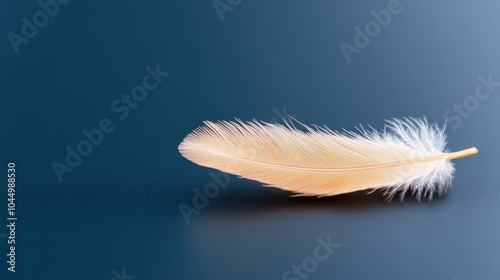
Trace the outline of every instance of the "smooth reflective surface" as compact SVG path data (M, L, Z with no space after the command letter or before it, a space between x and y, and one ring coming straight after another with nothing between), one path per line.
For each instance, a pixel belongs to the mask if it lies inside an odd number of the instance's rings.
M4 44L0 44L1 61L0 178L11 160L17 163L17 271L14 275L6 272L7 239L0 237L1 279L152 279L465 279L498 279L500 275L499 169L500 107L500 39L496 36L500 22L497 2L442 1L438 3L409 1L374 1L363 3L243 1L221 19L212 2L160 1L139 2L119 1L87 3L72 1L65 5L16 52L6 35L12 32L22 35L23 15L30 19L41 8L36 2L8 2L1 4ZM384 118L425 115L432 122L443 124L448 118L449 149L455 151L476 146L479 154L454 161L457 171L451 190L444 197L418 203L411 197L386 203L380 192L350 194L329 198L303 198L192 164L178 153L177 146L185 136L203 121L232 119L274 121L289 115L303 122L350 130L359 124L382 128ZM383 11L391 8L391 21L347 60L339 44L343 42L356 47L356 27L363 29ZM0 193L0 218L6 222L6 190ZM71 168L58 178L54 161ZM146 96L138 89L149 74ZM79 149L86 155L79 159L67 155ZM91 149L80 142L91 140ZM200 196L208 189L211 197Z

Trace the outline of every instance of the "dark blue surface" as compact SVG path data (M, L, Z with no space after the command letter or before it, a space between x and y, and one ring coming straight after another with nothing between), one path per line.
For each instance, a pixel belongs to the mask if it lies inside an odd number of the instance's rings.
M212 1L72 1L62 6L17 52L9 40L9 32L22 36L23 16L32 22L34 14L43 9L34 1L7 1L1 2L0 87L1 97L0 178L7 174L7 162L14 161L17 166L17 273L7 273L6 238L7 181L1 182L0 202L0 279L132 279L138 280L155 279L281 279L285 272L312 256L320 237L341 245L308 275L309 279L500 279L500 259L500 175L498 171L500 124L500 65L498 1L390 1L216 1L218 9L229 9L220 18ZM360 123L382 128L384 119L408 116L423 116L442 125L448 117L449 148L455 150L477 146L479 155L456 161L457 174L447 196L419 204L413 198L386 203L380 193L343 195L331 198L292 198L284 192L232 176L222 177L220 192L187 223L178 208L182 204L193 207L194 190L218 182L209 174L215 171L192 164L180 156L176 148L185 135L205 120L254 119L273 121L289 114L302 122L351 129ZM67 145L74 150L85 137L81 130L94 130L106 117L114 127L91 152L59 180L53 168L54 161L66 165ZM157 66L169 75L134 108L126 115L111 108L113 102L122 107L121 94L130 94L149 72L144 68ZM339 46L343 42L355 46L355 26L362 29L374 19L371 13L390 8L398 11L368 44L346 59ZM496 82L488 89L479 79L489 77ZM302 279L291 274L288 279Z

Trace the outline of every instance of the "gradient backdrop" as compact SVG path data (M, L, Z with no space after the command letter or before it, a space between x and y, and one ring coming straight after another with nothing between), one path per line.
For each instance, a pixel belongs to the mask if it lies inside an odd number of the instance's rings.
M123 280L190 279L403 279L407 280L500 279L500 173L498 168L500 128L500 4L496 1L394 1L265 1L261 0L153 1L5 1L0 2L0 95L0 179L0 279L108 279ZM205 120L233 119L275 121L291 115L303 122L353 130L358 123L381 128L388 117L423 116L441 125L448 119L449 148L453 150L477 146L479 155L456 161L457 172L451 190L442 198L419 203L413 198L386 203L381 193L358 193L329 198L290 198L290 194L196 165L182 158L176 149L182 138ZM16 273L7 272L7 162L16 162ZM220 188L214 197L192 203L196 193L216 184ZM182 205L196 209L185 219L178 207ZM318 247L328 239L336 245L334 250ZM85 133L94 135L95 144L87 145ZM80 149L86 156L77 157L70 151ZM315 255L321 249L322 261ZM132 91L139 100L130 99Z

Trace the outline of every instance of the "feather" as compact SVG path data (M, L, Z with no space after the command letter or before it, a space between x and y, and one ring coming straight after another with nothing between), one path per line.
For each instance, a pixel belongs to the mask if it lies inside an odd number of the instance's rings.
M383 189L390 200L398 192L402 200L406 192L411 192L418 199L427 196L431 199L434 193L441 195L449 188L455 170L450 160L477 154L477 149L473 148L451 153L445 150L446 138L443 127L428 123L426 119L406 118L388 120L382 131L360 128L358 133L347 131L341 133L325 127L305 125L295 120L303 129L296 128L292 121L287 121L283 124L261 122L256 120L249 122L236 121L204 122L205 126L199 127L187 136L178 147L181 154L189 160L202 166L213 168L249 179L260 181L266 185L293 192L298 195L313 196L330 196L357 191Z

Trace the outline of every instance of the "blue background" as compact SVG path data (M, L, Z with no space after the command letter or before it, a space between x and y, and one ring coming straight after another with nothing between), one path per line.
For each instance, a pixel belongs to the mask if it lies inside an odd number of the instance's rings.
M369 11L387 9L388 1L283 1L243 0L220 18L211 1L72 1L59 7L59 11L16 53L7 35L11 32L22 35L22 16L32 21L34 14L42 9L36 1L6 1L0 2L0 95L0 179L7 173L7 162L14 161L17 167L17 273L6 273L7 240L0 237L0 279L119 279L112 273L124 270L136 280L157 279L280 279L285 271L312 254L317 245L316 238L329 236L341 246L308 277L312 279L500 279L500 259L500 175L498 169L500 126L500 86L483 101L473 97L481 76L500 81L499 3L495 1L401 1L402 10L348 62L339 47L341 41L354 45L355 27L364 28L373 18ZM219 194L187 224L178 208L181 203L192 205L193 191L213 181L209 171L184 159L176 148L183 138L204 120L257 119L271 122L289 114L308 124L326 125L333 129L353 129L359 123L381 128L388 117L425 116L432 122L444 124L446 110L451 110L447 132L451 151L476 146L480 154L456 162L457 173L451 190L444 197L419 203L409 196L404 202L386 202L381 193L358 193L329 198L290 198L290 194L233 176ZM66 146L74 147L85 138L81 131L97 128L103 118L111 119L116 128L60 182L51 165L56 161L65 164ZM109 105L143 81L148 64L171 74L121 121ZM6 176L0 192L0 217L4 224L7 212ZM454 105L466 102L466 116L454 111ZM2 225L0 233L8 233Z

